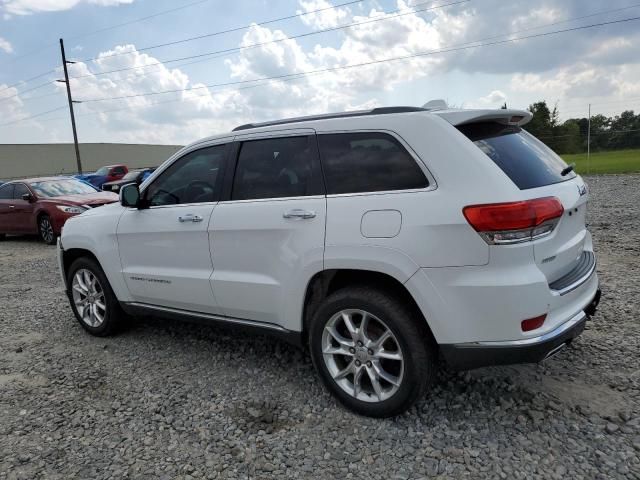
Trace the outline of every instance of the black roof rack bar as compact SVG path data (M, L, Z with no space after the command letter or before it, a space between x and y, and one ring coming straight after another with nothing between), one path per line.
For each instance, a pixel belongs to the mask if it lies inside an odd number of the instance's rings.
M318 120L353 117L361 116L374 115L428 111L427 109L419 107L407 106L396 106L394 107L382 107L366 110L326 114L298 117L278 120L258 123L252 123L241 125L231 131L238 131L261 127Z

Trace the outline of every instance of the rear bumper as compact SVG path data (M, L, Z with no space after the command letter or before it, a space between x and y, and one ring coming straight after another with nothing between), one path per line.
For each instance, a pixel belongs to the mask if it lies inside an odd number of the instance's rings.
M448 365L457 370L467 370L487 366L526 363L538 363L554 355L566 346L583 331L588 318L595 313L600 299L600 290L598 289L595 296L586 308L553 330L539 336L520 340L491 342L478 342L458 344L440 344L440 351Z

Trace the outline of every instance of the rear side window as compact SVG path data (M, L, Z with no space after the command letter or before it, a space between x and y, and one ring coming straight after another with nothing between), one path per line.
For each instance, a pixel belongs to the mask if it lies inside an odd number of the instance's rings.
M318 135L324 175L328 194L354 193L416 189L428 186L428 180L414 159L400 143L390 134L375 132L362 132L360 133L347 133Z
M568 166L563 160L542 142L518 126L507 126L491 122L460 125L458 129L479 147L516 185L521 190L540 187L560 182L574 178L576 174L571 172L562 177L561 172Z
M0 200L12 199L13 197L14 184L8 184L10 185L0 186Z
M322 193L314 175L314 162L317 162L317 147L312 136L272 138L242 142L233 183L232 200L238 200L293 197L314 195Z

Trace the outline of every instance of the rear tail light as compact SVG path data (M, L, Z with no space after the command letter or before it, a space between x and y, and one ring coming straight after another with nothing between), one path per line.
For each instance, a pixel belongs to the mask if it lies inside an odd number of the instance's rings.
M489 244L514 244L534 240L548 235L553 231L564 211L562 204L555 196L516 202L466 206L463 210L463 214L469 223L485 240Z
M521 328L523 332L534 330L540 328L543 324L546 318L546 314L533 318L524 320L521 323Z

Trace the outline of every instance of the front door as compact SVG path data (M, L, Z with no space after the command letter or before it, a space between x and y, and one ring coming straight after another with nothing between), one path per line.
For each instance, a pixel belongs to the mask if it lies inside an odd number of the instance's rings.
M222 189L227 153L227 145L222 144L199 149L188 153L174 162L149 184L141 194L142 201L146 207L141 209L129 208L123 214L118 225L117 236L123 275L129 291L135 302L184 310L209 313L219 313L209 280L213 271L213 265L209 247L208 226Z
M214 211L210 228L211 249L215 268L211 279L214 292L224 314L228 316L274 324L290 329L298 329L306 283L315 271L322 270L324 246L326 204L321 177L315 135L309 133L273 138L274 132L270 132L271 138L247 137L236 144L237 162L230 198L220 202Z
M16 183L15 186L13 196L12 222L15 226L16 232L25 233L37 233L38 230L37 221L34 215L34 203L23 198L24 195L32 195L32 193L26 185L21 183Z

